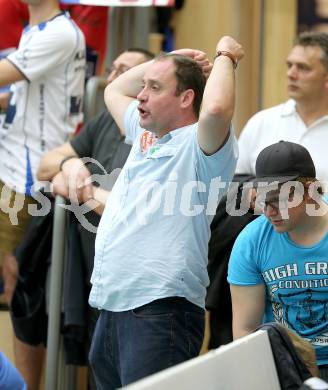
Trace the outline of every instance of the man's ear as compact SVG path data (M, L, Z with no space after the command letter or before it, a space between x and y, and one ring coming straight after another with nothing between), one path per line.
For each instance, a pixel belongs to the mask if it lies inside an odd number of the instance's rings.
M188 107L193 105L193 103L195 95L194 91L192 89L188 89L188 90L183 91L180 96L180 104L182 108L188 108Z

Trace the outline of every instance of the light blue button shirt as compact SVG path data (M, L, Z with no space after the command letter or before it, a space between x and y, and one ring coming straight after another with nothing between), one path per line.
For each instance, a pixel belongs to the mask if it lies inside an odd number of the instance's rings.
M160 298L175 296L183 297L200 307L204 307L206 290L209 281L207 271L208 242L210 234L210 226L218 201L226 192L235 169L238 152L236 140L232 129L229 139L219 151L210 156L206 156L199 147L197 139L198 123L172 131L161 138L144 153L141 148L141 142L144 131L139 125L139 115L136 101L128 107L125 117L125 128L127 132L127 139L134 141L128 160L123 168L108 200L99 225L96 241L94 269L91 280L92 286L89 302L93 307L113 311L124 311L138 307Z

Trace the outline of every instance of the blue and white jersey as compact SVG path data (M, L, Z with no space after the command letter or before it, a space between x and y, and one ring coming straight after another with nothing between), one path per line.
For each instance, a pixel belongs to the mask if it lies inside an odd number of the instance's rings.
M17 50L8 55L7 59L19 69L26 79L15 83L11 87L11 97L5 119L0 128L0 179L8 186L21 193L30 194L40 159L45 152L64 143L82 121L82 103L84 88L85 64L85 41L82 33L68 15L62 13L48 21L31 27L27 26L24 30Z
M290 239L288 233L279 233L275 232L272 225L264 216L260 216L244 228L238 237L234 245L229 262L228 279L230 284L242 286L249 286L261 284L266 284L266 302L264 322L276 321L281 323L312 343L316 350L318 365L328 364L328 233L315 245L305 247L297 244Z

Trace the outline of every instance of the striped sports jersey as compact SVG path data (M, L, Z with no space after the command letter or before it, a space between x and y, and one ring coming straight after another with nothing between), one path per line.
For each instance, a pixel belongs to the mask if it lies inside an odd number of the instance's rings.
M11 97L5 119L0 128L0 179L15 191L30 195L32 187L35 181L35 175L41 158L44 153L64 143L82 121L82 104L84 87L85 65L85 41L82 33L68 15L61 13L50 20L35 26L25 28L22 35L18 49L6 58L19 69L26 79L15 83L11 87Z

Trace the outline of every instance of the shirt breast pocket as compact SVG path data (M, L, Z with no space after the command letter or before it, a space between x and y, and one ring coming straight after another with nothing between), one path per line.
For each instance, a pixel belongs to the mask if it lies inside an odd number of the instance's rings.
M177 166L177 162L178 148L176 147L166 147L168 146L157 148L154 145L153 150L150 149L147 156L147 160L149 161L150 168L152 172L151 176L155 179L162 181L168 178L171 172L176 171Z
M166 146L160 147L155 145L151 147L148 152L147 159L156 159L167 158L171 158L177 155L177 147L169 146L170 147Z

